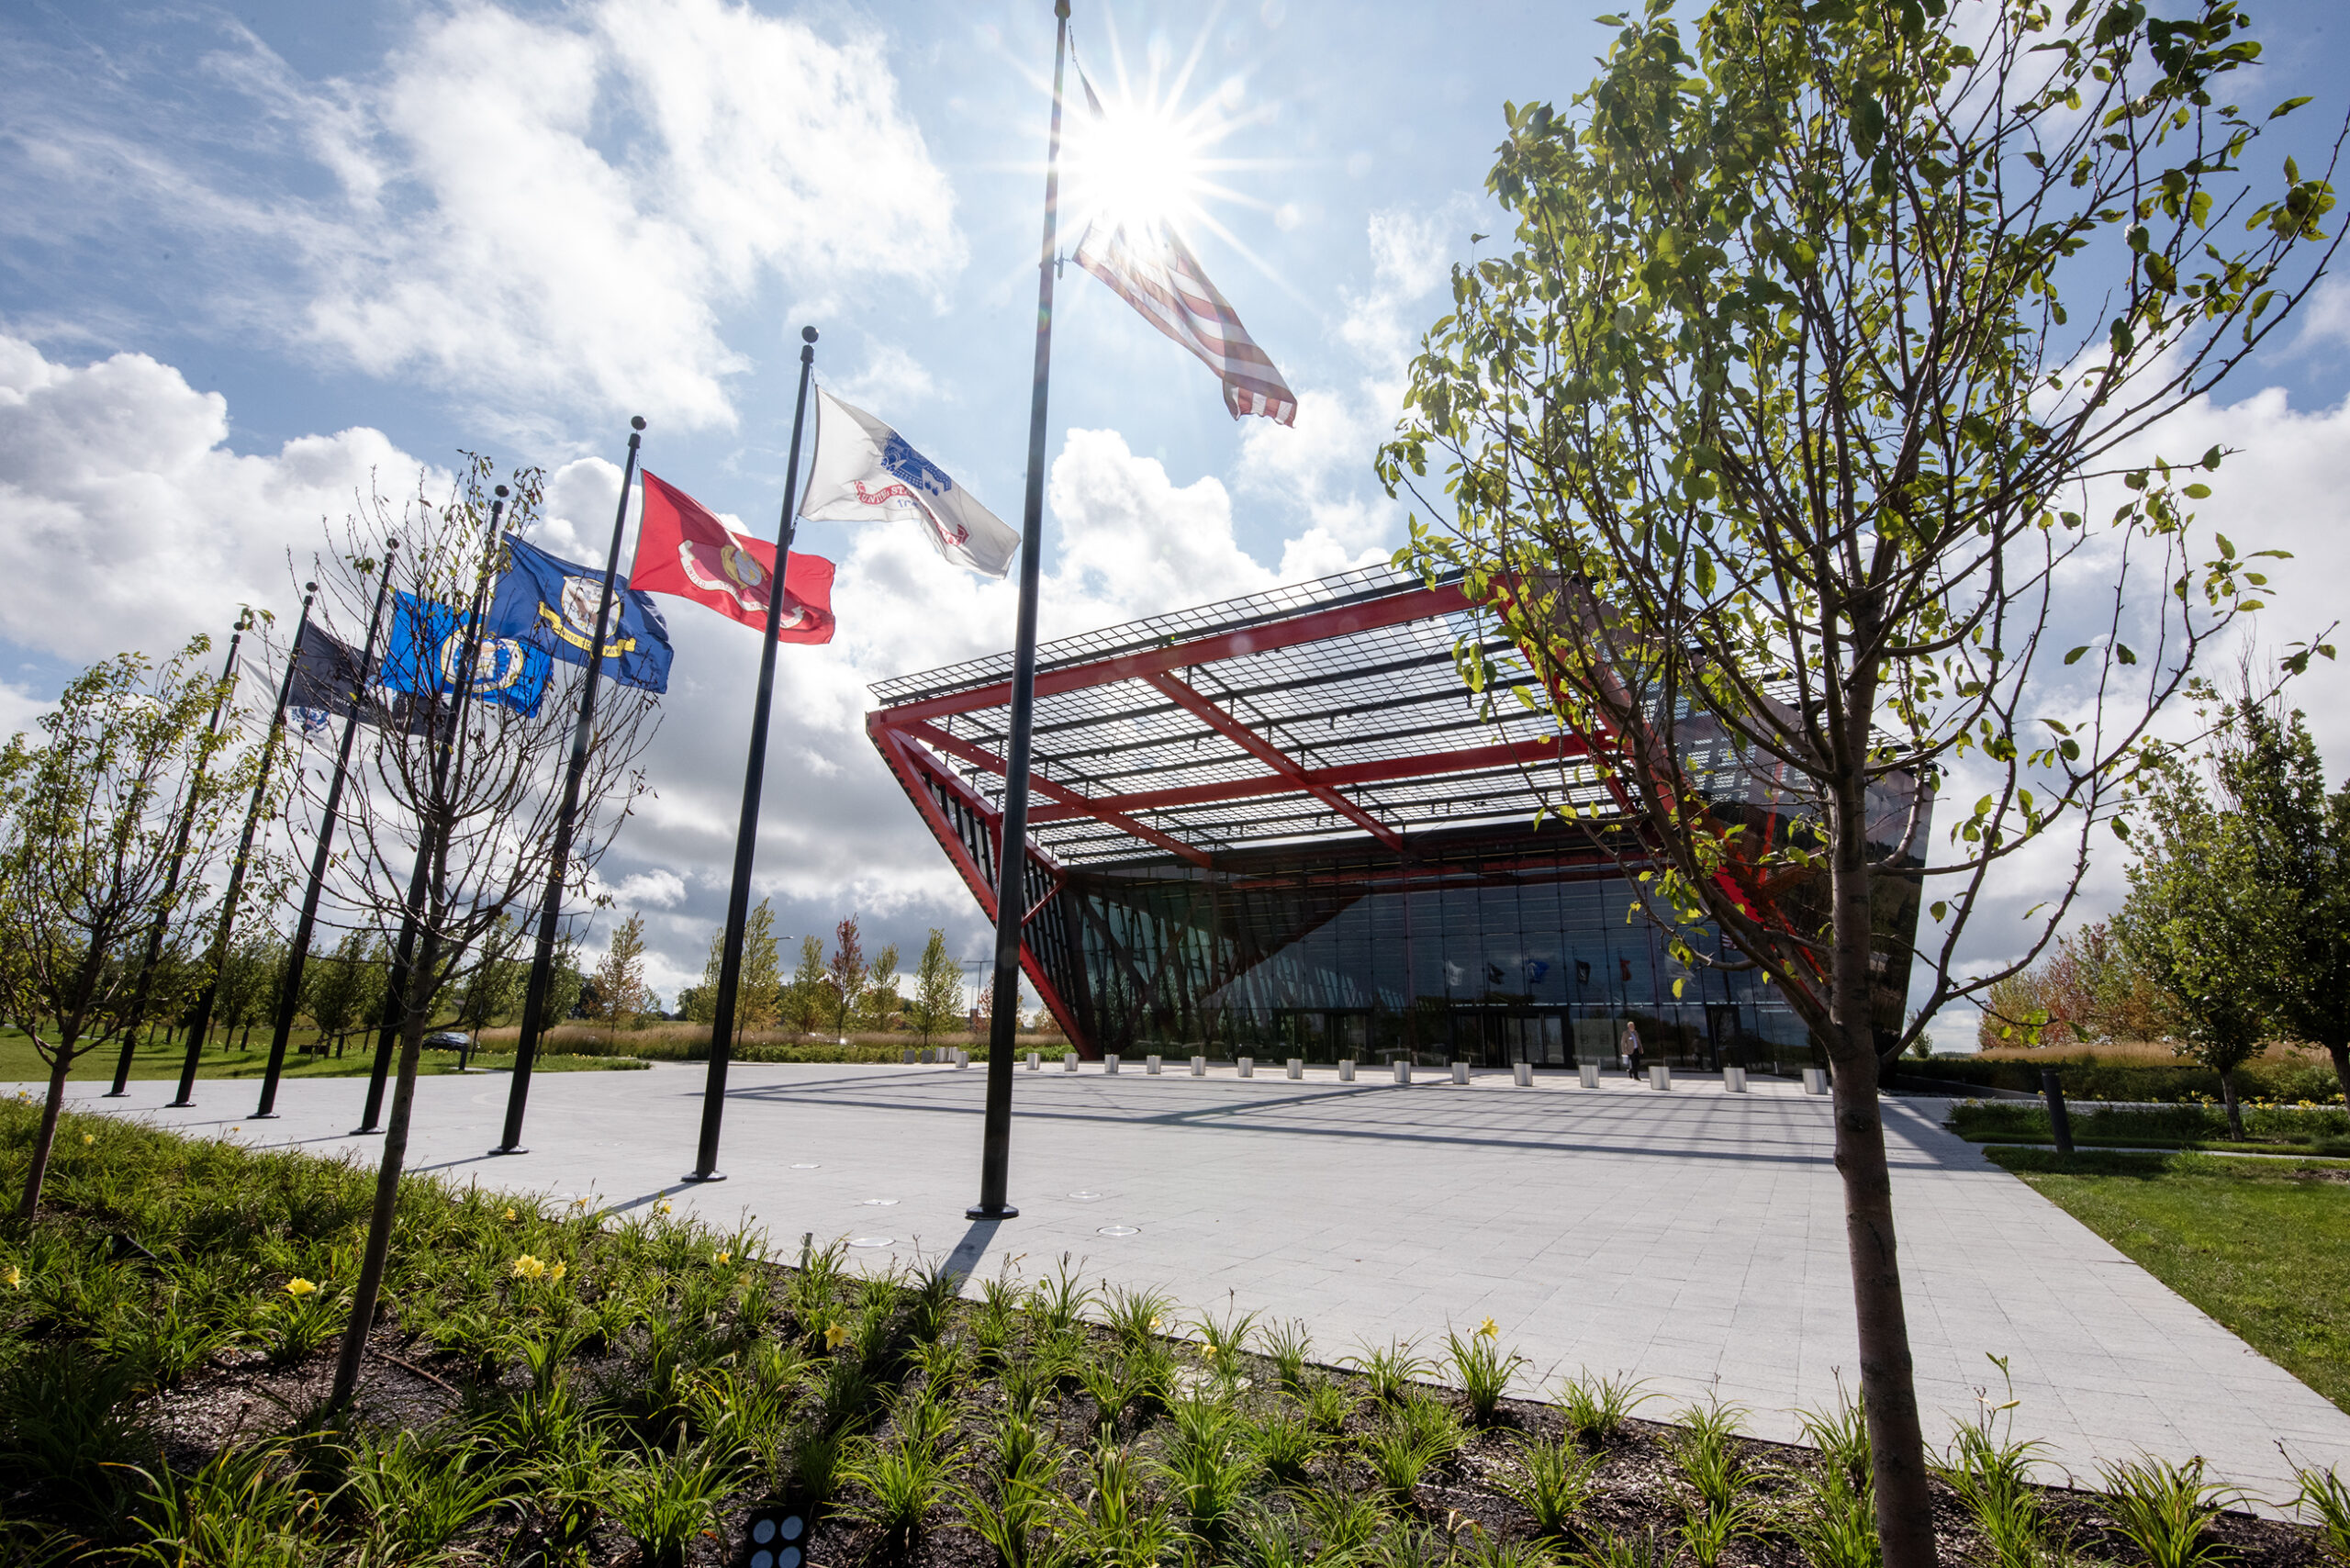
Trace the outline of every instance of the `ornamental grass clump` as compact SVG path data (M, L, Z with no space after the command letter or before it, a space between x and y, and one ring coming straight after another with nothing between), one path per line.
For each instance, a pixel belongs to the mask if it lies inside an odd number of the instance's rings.
M1505 1354L1498 1349L1498 1327L1489 1316L1476 1331L1465 1337L1455 1331L1447 1332L1448 1350L1453 1372L1467 1398L1473 1419L1481 1426L1492 1424L1510 1380L1518 1368L1528 1364L1526 1358L1513 1350Z

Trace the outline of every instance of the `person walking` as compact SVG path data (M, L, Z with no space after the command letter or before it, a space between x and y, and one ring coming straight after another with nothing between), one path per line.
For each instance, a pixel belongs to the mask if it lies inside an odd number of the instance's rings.
M1636 1025L1628 1020L1625 1025L1623 1039L1623 1058L1628 1076L1636 1081L1643 1075L1643 1047Z

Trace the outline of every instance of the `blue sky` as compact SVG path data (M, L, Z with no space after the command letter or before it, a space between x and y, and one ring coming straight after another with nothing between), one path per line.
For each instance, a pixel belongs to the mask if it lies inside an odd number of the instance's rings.
M162 649L257 598L291 609L287 560L371 474L392 493L464 447L554 470L552 545L586 539L608 515L626 417L647 415L646 465L764 533L778 504L798 328L820 328L819 375L901 429L1002 517L1019 514L1051 24L1049 4L470 3L463 5L13 5L0 19L13 78L0 114L0 566L17 588L0 606L0 729L18 726L73 667L127 644ZM1230 420L1207 373L1074 267L1063 278L1054 384L1045 622L1047 635L1331 571L1393 548L1403 520L1368 472L1417 332L1439 313L1444 271L1492 221L1481 190L1505 99L1566 102L1607 43L1592 5L1079 4L1077 46L1098 87L1181 82L1181 103L1229 126L1201 259L1304 400L1295 430ZM863 683L1007 644L1011 592L949 571L913 539L811 523L800 546L841 562L838 643L785 652L759 877L785 933L820 930L850 911L911 954L931 924L972 957L984 947L978 914L862 738ZM658 797L619 842L605 877L650 922L663 994L696 974L722 907L755 640L737 627L678 606L677 681L652 767ZM2324 617L2344 567L2338 457L2350 429L2350 295L2327 288L2305 326L2197 418L2251 455L2216 502L2304 556L2262 633L2282 641ZM2300 149L2338 121L2348 50L2333 5L2256 6L2267 55L2245 102L2316 93ZM2350 706L2327 671L2302 692L2335 756L2350 756Z

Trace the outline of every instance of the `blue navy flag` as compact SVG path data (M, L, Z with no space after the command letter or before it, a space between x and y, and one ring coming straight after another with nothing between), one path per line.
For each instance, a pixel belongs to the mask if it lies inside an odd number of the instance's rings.
M379 684L396 692L454 694L463 667L465 642L463 615L453 608L403 592L396 594L389 644L378 675ZM505 705L528 717L537 713L552 667L547 652L526 642L492 632L479 642L472 678L472 693L481 700Z
M585 666L594 644L596 610L603 581L601 571L561 560L510 534L506 537L511 566L499 578L487 624L492 635L517 638L555 658ZM649 596L615 581L605 629L606 674L620 684L665 692L673 655L663 614Z

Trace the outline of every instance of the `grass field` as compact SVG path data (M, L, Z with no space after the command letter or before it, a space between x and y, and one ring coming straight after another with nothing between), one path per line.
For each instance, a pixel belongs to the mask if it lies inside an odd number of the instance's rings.
M2067 1158L2037 1149L1993 1148L1987 1156L2072 1215L2183 1296L2338 1406L2350 1411L2350 1161L2234 1159L2194 1153L2151 1155L2084 1150Z
M289 1052L284 1070L285 1078L365 1076L371 1065L366 1043L354 1036L342 1058L302 1056ZM14 1029L0 1030L0 1082L37 1082L46 1081L50 1071L27 1036ZM200 1079L260 1079L266 1070L267 1047L257 1039L253 1049L206 1049L199 1069ZM176 1079L185 1056L182 1041L161 1041L134 1052L132 1079ZM111 1044L76 1058L69 1074L73 1081L110 1081L118 1057L118 1044ZM593 1070L643 1066L627 1058L560 1056L543 1057L533 1067L536 1071ZM457 1071L455 1053L429 1051L422 1056L420 1071L427 1076ZM474 1058L474 1066L492 1070L510 1066L511 1055L485 1054Z

